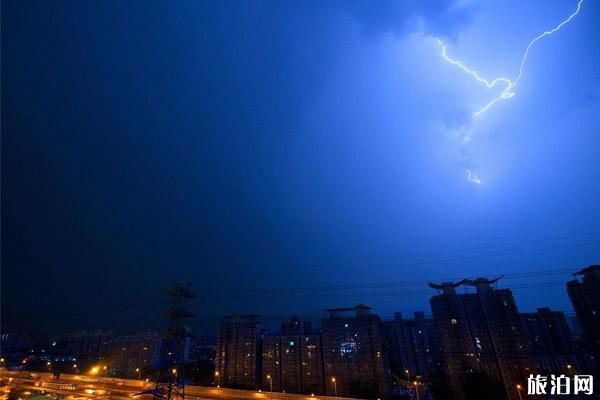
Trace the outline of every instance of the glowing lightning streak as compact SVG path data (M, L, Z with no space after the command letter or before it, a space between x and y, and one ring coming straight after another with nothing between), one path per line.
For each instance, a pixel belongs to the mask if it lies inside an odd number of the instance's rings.
M510 79L504 77L500 77L490 81L483 78L474 70L471 69L459 61L450 58L447 54L447 49L445 45L441 40L437 39L438 44L442 47L442 57L449 63L458 67L465 72L473 77L477 82L484 84L488 88L493 88L499 82L505 83L506 87L500 95L478 111L472 115L477 116L491 107L496 102L503 98L511 98L514 94L511 90L514 85Z
M474 173L469 169L467 169L466 172L467 176L467 180L476 184L480 184L481 183L481 179Z
M553 29L543 32L530 41L523 54L519 67L519 72L514 80L504 77L499 77L492 80L488 80L481 77L478 72L468 67L463 63L448 56L446 46L441 40L436 39L442 50L441 55L448 63L457 67L469 75L478 82L485 85L488 88L493 88L499 83L506 85L503 91L496 97L491 100L484 106L473 114L474 117L477 117L489 109L498 102L502 100L509 99L515 95L514 89L520 80L523 74L524 67L528 58L529 52L536 42L545 37L551 35L559 30L565 25L569 23L580 11L583 0L579 0L575 11L566 19L557 25ZM476 174L467 168L466 173L467 180L476 184L481 184L481 179Z
M474 70L469 68L461 62L453 59L448 56L446 47L442 41L437 39L438 44L441 46L443 58L449 63L458 67L465 72L470 75L476 80L489 88L493 88L498 82L505 83L506 87L498 96L494 98L484 106L473 114L476 117L480 115L486 111L499 101L513 97L515 93L513 90L517 85L523 74L524 67L530 51L534 44L545 36L549 36L559 30L568 23L580 12L581 6L584 0L579 0L576 10L566 19L550 30L542 33L530 41L523 54L520 65L518 75L514 80L504 77L500 77L490 81L483 78Z

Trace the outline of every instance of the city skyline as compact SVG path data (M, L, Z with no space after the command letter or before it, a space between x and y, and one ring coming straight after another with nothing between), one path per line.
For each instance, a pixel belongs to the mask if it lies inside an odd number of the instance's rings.
M18 379L28 380L38 372L54 373L56 383L42 383L59 389L78 390L77 381L95 379L103 374L106 388L119 384L118 379L129 379L120 386L155 385L148 380L156 380L156 387L144 393L155 394L161 384L159 371L164 370L171 385L173 376L190 380L192 391L202 390L210 396L221 397L221 390L241 390L237 396L250 396L262 392L360 398L452 398L456 400L473 398L521 400L527 381L528 393L532 371L572 378L597 372L600 355L599 319L596 311L600 301L600 265L590 265L576 272L564 286L577 312L578 324L563 312L544 307L532 312L520 311L511 289L497 287L502 277L470 279L428 284L435 293L430 297L432 317L418 311L409 317L396 312L392 320L382 318L367 305L326 309L318 324L297 315L279 319L279 328L272 329L264 325L265 318L259 315L223 316L212 334L195 334L185 325L194 318L187 305L195 296L189 285L175 285L165 291L165 329L162 334L148 331L127 334L100 330L48 335L34 335L15 332L2 334L2 366L7 371L29 371ZM211 386L217 388L217 392L205 392ZM469 292L460 290L464 286L474 288Z
M357 284L338 289L368 289L372 291L357 296L351 292L335 293L335 289L330 287L296 288L291 290L311 296L335 299L330 301L333 307L357 304L374 304L377 297L384 295L400 299L404 296L423 294L428 300L420 308L412 310L403 309L401 301L391 313L376 308L383 321L392 321L399 315L423 314L426 318L432 318L432 311L429 304L429 299L437 293L442 293L444 284L435 282L454 282L475 281L488 278L479 275L475 278L455 276L430 281L394 282L386 282L373 285ZM29 329L27 324L4 325L3 333L30 333L34 334L63 333L94 330L136 333L142 331L161 330L164 326L165 299L166 287L158 295L131 299L131 305L135 306L142 299L144 304L152 303L156 311L153 316L142 312L127 320L125 325L113 325L104 323L102 319L92 323L77 324L81 315L95 318L98 311L110 311L125 306L121 303L113 303L102 306L102 310L93 307L61 310L62 319L70 322L66 325L46 325L42 317L37 323L38 329ZM304 321L318 322L315 326L320 328L319 323L328 311L327 307L309 312L302 312L296 308L290 308L279 314L268 314L259 309L252 309L248 312L237 312L222 314L208 314L195 315L186 322L186 326L198 333L209 334L215 330L223 318L252 315L260 318L262 327L277 330L281 321L294 317L300 318ZM535 289L539 287L570 298L569 288L576 284L576 278L585 270L596 266L592 265L585 268L580 267L572 270L535 271L515 274L516 279L533 280L535 282L510 284L511 276L500 275L492 277L495 289L520 290ZM575 318L576 310L571 297L569 307L557 309L541 301L534 309L519 307L519 313L535 312L546 308L563 313L570 319ZM190 311L204 309L196 301L203 301L204 293L199 293L199 299L190 299ZM267 298L278 298L288 289L273 288L266 293ZM534 278L541 275L552 275L554 280L548 284L536 282ZM477 290L471 285L461 285L461 294L473 294ZM255 292L243 293L232 293L243 300L247 296L255 296ZM554 281L558 277L567 277L562 281ZM190 289L194 288L192 283L188 283ZM330 293L323 294L322 289ZM574 327L571 321L568 326ZM407 287L410 289L394 289ZM380 292L383 287L385 292Z

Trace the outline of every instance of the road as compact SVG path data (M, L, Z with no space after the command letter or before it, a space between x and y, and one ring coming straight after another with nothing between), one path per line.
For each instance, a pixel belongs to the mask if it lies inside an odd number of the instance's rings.
M5 399L7 393L12 389L17 389L22 392L37 393L50 393L64 396L71 400L82 400L87 399L100 400L104 399L125 400L131 400L131 397L143 391L154 388L154 383L142 380L96 377L98 376L61 374L59 379L53 379L52 373L45 373L25 371L9 371L0 369L0 380ZM251 400L341 400L346 398L323 396L314 396L274 392L267 392L198 386L186 385L186 399L195 400L226 399ZM135 397L140 400L150 400L153 395L146 394Z

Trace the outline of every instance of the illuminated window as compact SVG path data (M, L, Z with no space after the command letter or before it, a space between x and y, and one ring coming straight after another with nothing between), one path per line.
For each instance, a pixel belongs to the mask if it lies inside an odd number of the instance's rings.
M458 323L456 319L452 318L454 319L450 319L452 320L450 321L452 325L456 325Z
M354 339L355 338L349 338L348 340L341 343L340 345L340 349L339 350L342 355L348 355L357 352L360 348L360 343L359 341Z

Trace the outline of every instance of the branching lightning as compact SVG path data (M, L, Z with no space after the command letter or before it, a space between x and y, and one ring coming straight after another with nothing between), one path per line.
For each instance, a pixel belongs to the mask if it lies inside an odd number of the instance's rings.
M458 67L466 73L473 77L478 82L484 84L487 88L491 88L495 87L497 83L502 83L506 84L505 89L496 97L491 100L472 115L479 116L490 108L499 101L513 97L515 93L513 90L515 88L522 77L524 68L530 51L536 42L545 37L551 35L559 30L565 25L569 23L580 11L583 0L579 0L575 11L566 19L557 25L553 29L543 32L530 41L522 56L517 76L513 79L505 77L499 77L490 81L483 78L474 70L468 67L461 62L448 57L446 45L440 40L436 39L442 50L442 57L449 63Z
M461 62L450 58L447 54L447 49L445 45L441 40L437 39L438 44L441 46L442 52L442 57L449 63L456 66L472 77L478 82L484 84L487 88L491 88L495 87L497 83L505 83L506 87L499 96L493 99L481 109L473 113L473 115L477 116L484 112L501 99L507 99L513 96L512 88L514 87L515 83L508 78L500 77L490 81L483 78L474 70L468 67Z
M512 98L515 94L514 90L523 75L524 68L528 58L530 51L536 42L547 36L549 36L558 31L565 25L569 23L573 18L579 14L582 4L584 0L579 0L577 4L576 10L572 13L567 18L551 29L543 32L531 40L525 49L523 53L519 67L518 73L515 78L510 78L501 76L491 80L485 79L475 70L469 67L462 62L454 59L448 55L446 46L440 39L436 39L441 49L441 55L448 63L457 67L470 76L476 81L484 85L489 89L496 87L496 85L504 85L504 88L500 94L492 99L482 107L473 113L474 118L480 116L500 101ZM466 174L468 180L477 184L481 183L481 179L468 168Z

